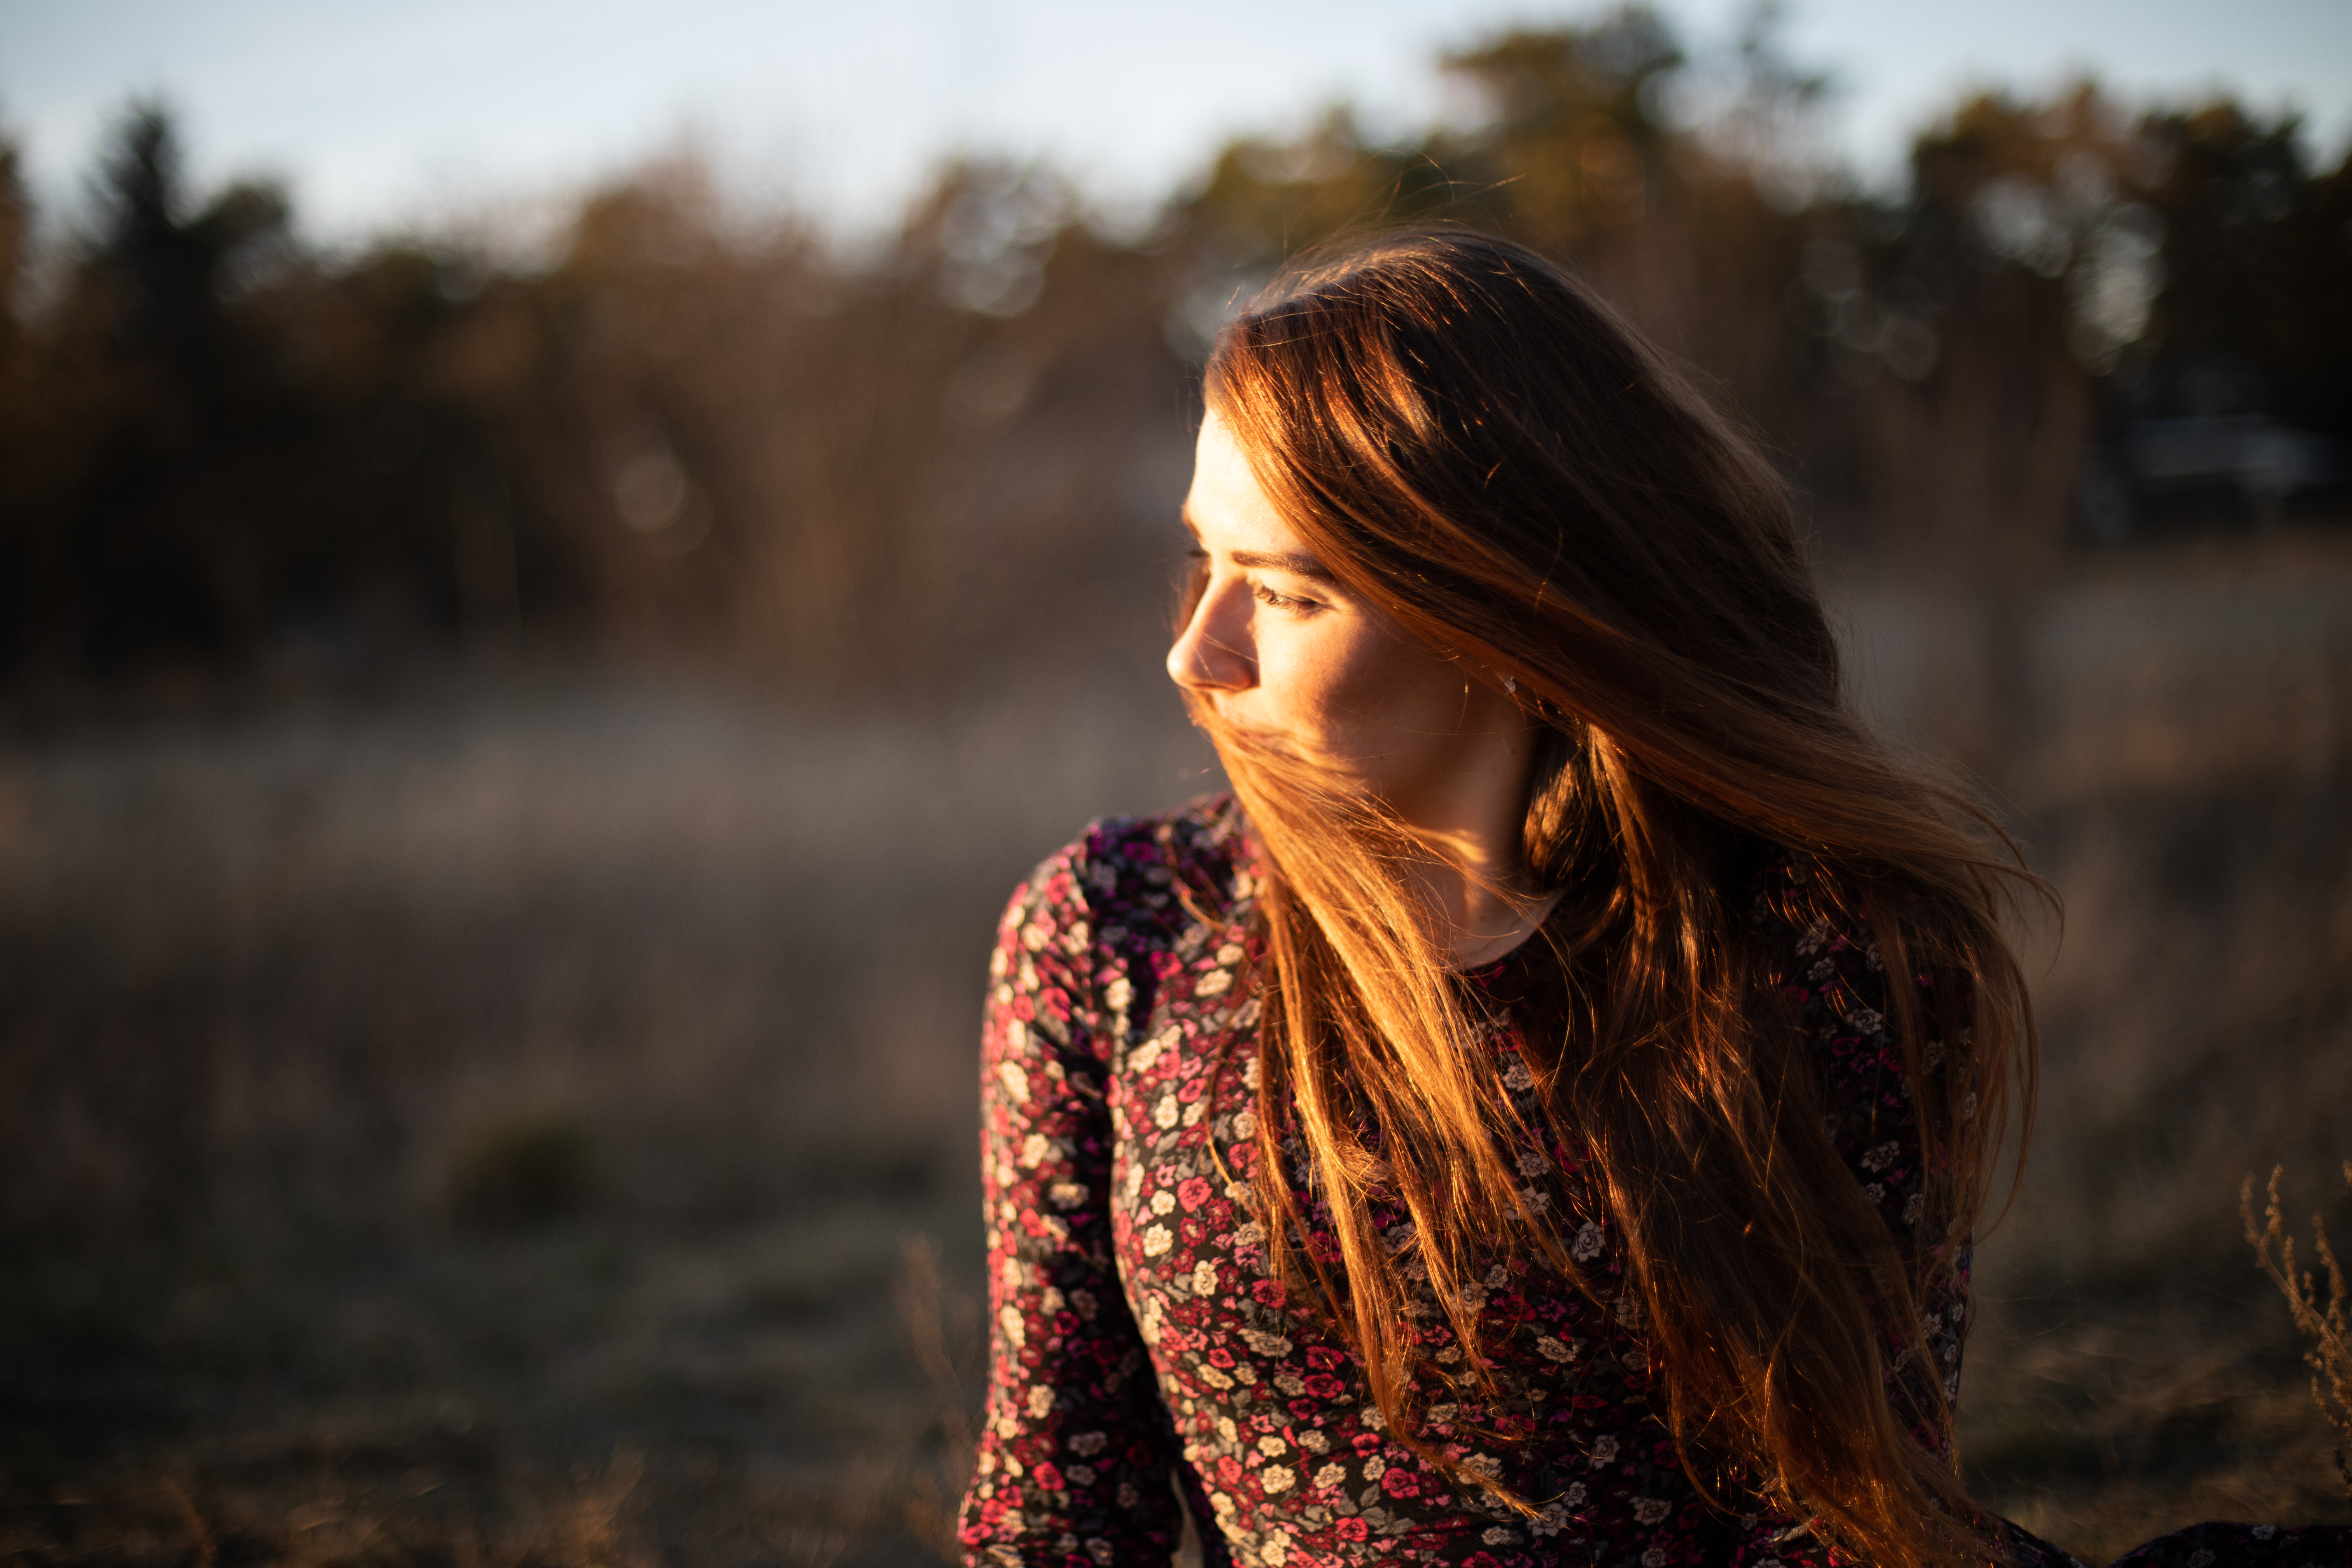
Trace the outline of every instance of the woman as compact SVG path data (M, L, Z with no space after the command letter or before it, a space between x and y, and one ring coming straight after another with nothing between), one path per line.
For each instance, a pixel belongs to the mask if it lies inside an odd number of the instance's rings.
M983 1088L994 1346L988 1420L962 1528L974 1562L1057 1564L1164 1563L1180 1532L1171 1471L1214 1562L1724 1564L2068 1561L1969 1506L1950 1464L1970 1236L1992 1186L1999 1133L2032 1088L2032 1013L1998 920L2011 889L2036 889L1965 802L1897 767L1853 719L1783 489L1764 464L1637 336L1555 268L1508 243L1453 232L1379 240L1301 271L1219 336L1187 512L1197 567L1169 668L1224 762L1235 795L1156 819L1100 823L1016 893L992 969Z

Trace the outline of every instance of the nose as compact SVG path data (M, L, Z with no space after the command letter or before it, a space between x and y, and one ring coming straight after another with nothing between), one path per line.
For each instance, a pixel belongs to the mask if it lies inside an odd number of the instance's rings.
M1202 594L1168 653L1166 666L1170 678L1181 688L1200 691L1244 689L1255 684L1255 663L1248 630L1248 603L1246 584L1237 581L1223 584L1213 582Z

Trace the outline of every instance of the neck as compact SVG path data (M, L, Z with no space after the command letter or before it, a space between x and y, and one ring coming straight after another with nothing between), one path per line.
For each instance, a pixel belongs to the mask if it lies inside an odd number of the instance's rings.
M1507 852L1491 841L1465 841L1456 835L1427 839L1438 858L1416 868L1414 877L1438 921L1437 942L1455 967L1473 968L1506 952L1536 930L1559 899L1560 889L1537 890L1526 876L1515 833Z
M1437 921L1437 943L1457 967L1475 967L1510 949L1535 929L1557 901L1559 890L1537 888L1525 865L1523 848L1526 802L1532 763L1532 734L1522 729L1488 733L1440 801L1428 801L1406 817L1406 825L1431 852L1412 874Z

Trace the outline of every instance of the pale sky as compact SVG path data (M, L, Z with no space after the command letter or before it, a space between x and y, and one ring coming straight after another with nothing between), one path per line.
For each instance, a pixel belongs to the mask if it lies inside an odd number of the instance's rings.
M1411 128L1445 110L1434 58L1509 25L1590 17L1596 5L1412 0L0 0L0 129L23 151L37 198L54 215L79 191L103 131L132 93L158 93L175 109L200 180L257 173L285 180L311 236L347 240L386 226L528 209L688 140L709 151L738 190L853 227L888 223L947 151L966 148L1049 160L1100 201L1139 208L1168 194L1233 133L1294 131L1333 100L1353 101L1375 126ZM1867 174L1896 168L1909 133L1973 85L2005 82L2032 92L2089 69L2128 97L2180 99L2223 88L2261 108L2298 107L2330 159L2352 138L2352 4L2345 0L1788 0L1781 36L1790 55L1837 79L1833 141ZM1695 46L1727 39L1747 0L1684 0L1663 7Z

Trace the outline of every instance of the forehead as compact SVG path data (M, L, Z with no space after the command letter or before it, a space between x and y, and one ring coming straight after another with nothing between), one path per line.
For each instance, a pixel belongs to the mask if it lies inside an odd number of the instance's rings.
M1242 447L1225 423L1213 410L1203 421L1197 444L1192 482L1184 505L1185 521L1204 545L1213 550L1297 553L1305 547L1259 483Z

